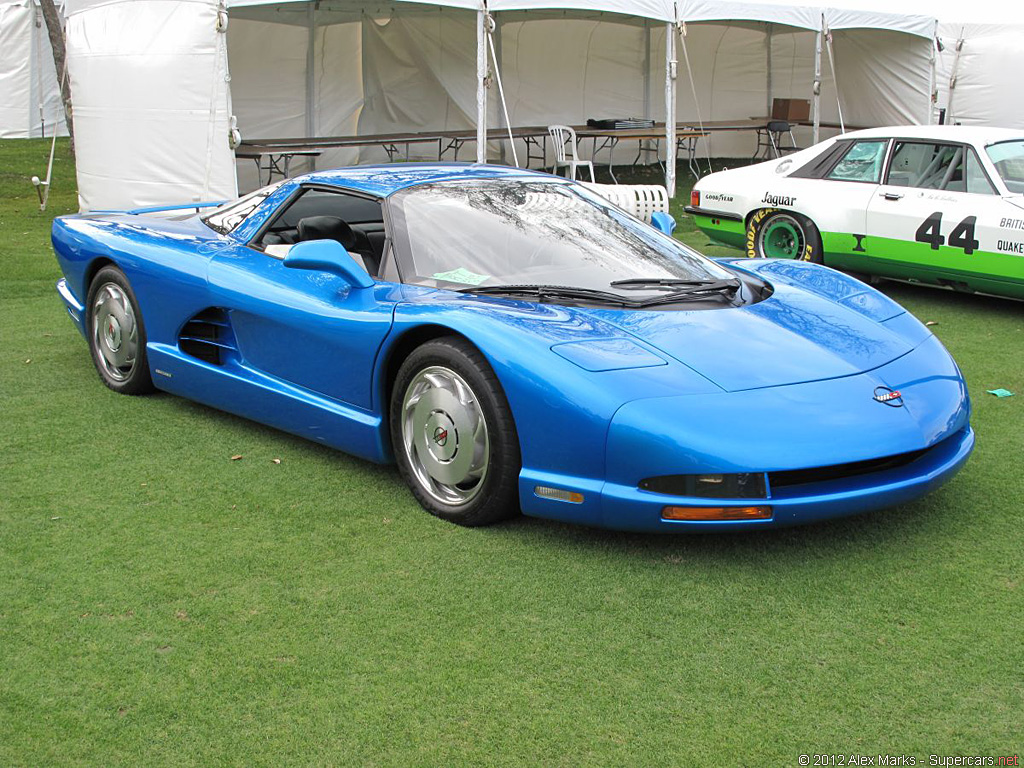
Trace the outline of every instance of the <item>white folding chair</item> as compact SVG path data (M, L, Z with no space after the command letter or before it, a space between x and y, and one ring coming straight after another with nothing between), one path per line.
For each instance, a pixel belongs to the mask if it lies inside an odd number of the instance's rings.
M565 125L549 125L548 130L554 144L555 160L553 170L556 174L560 167L567 166L569 170L569 178L576 180L577 176L576 167L583 166L589 169L591 183L595 182L594 169L591 161L578 159L577 137L573 128ZM571 158L567 153L566 149L567 145L571 145Z

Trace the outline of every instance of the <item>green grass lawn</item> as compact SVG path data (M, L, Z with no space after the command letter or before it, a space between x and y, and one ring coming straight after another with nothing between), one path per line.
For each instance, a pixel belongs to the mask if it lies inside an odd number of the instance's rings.
M52 286L59 273L47 239L50 218L76 208L72 162L60 147L49 211L40 214L29 176L44 173L48 147L43 141L1 141L0 146L0 406L0 765L109 765L606 766L796 765L800 753L929 754L1011 754L1024 752L1024 536L1022 529L1024 426L1024 315L1021 304L890 284L881 287L933 328L962 366L974 401L978 448L961 475L930 497L908 506L822 525L757 534L657 537L605 532L528 519L477 531L434 520L417 506L394 472L172 396L122 397L103 387ZM702 248L703 238L681 219L682 238ZM984 393L997 386L1019 393L1003 400Z

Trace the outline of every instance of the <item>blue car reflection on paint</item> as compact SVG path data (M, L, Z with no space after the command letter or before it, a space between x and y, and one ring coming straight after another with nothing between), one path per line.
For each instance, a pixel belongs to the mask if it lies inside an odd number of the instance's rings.
M956 364L930 331L889 298L849 276L807 262L707 259L565 179L499 166L407 164L320 172L292 179L216 208L158 216L149 210L60 217L53 224L53 244L64 276L57 290L87 341L101 378L113 390L137 395L156 387L378 462L395 462L421 505L440 518L471 526L494 522L516 512L589 525L640 531L738 530L804 523L908 502L943 484L965 463L974 445L967 390ZM877 400L876 390L898 395Z

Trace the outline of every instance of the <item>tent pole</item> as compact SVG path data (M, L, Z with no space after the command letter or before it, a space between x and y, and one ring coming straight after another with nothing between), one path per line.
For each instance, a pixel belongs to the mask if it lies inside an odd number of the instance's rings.
M820 127L820 102L821 80L822 48L822 30L820 29L816 32L815 43L814 76L813 87L813 144L819 143ZM822 18L822 26L824 26L824 15Z
M773 104L772 59L772 49L773 25L769 22L766 26L766 115L771 116Z
M491 16L492 22L491 42L492 50L492 62L494 66L496 80L500 85L501 79L503 55L500 16L496 13ZM503 109L498 113L499 127L510 128L508 117L507 105L502 92L501 95ZM499 145L499 162L507 165L507 150L504 140ZM514 145L510 144L513 155L516 155ZM518 166L517 158L515 165Z
M962 52L965 42L965 27L961 27L960 35L956 43L955 54L948 85L945 123L951 125L955 124L953 107L955 91L958 78L958 71Z
M931 43L931 49L929 82L927 124L929 125L933 124L938 100L937 95L937 48L939 36L938 22L936 19L935 29Z
M315 65L316 12L316 2L310 1L307 7L307 21L308 31L306 65L306 113L305 128L307 137L315 137L316 133L315 117L314 113ZM310 171L315 170L316 161L314 156L309 156Z
M665 94L666 117L665 122L666 131L665 152L665 183L670 199L676 195L676 90L675 85L677 65L675 47L676 24L669 22L666 26L666 40L665 49L666 53Z
M477 20L477 156L476 163L486 164L487 136L487 17L486 1L481 0Z
M651 119L651 34L650 23L648 19L644 19L644 67L643 76L644 98L644 119Z

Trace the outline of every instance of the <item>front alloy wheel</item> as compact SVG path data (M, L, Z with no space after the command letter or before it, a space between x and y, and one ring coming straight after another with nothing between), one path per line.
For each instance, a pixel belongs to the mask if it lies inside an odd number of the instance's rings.
M86 324L90 349L95 366L103 382L116 392L133 395L146 393L153 389L146 356L146 341L145 330L134 294L123 272L111 265L101 269L92 281L88 294Z
M458 337L444 337L425 343L413 351L401 365L393 385L390 414L392 443L400 472L421 505L435 516L461 525L476 526L495 522L518 513L518 477L521 465L516 428L502 388L486 359L472 344Z
M441 366L431 366L419 372L407 388L403 399L402 446L411 469L421 487L439 503L460 507L475 498L485 482L489 463L489 444L487 424L480 403L464 379L451 369Z

